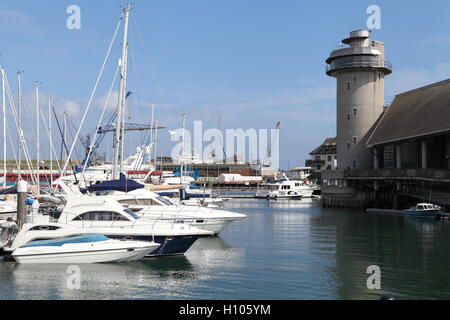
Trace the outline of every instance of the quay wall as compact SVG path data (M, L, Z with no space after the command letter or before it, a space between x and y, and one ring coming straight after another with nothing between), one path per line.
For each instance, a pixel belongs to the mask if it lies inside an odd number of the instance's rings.
M364 209L371 208L380 208L399 209L400 202L399 195L387 192L356 192L351 194L322 194L321 199L321 206L325 208L360 208Z

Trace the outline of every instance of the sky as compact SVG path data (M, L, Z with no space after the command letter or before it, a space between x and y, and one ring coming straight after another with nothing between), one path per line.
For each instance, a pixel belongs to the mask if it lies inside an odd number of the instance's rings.
M368 5L378 5L381 9L381 29L373 31L373 38L386 44L386 57L393 65L393 73L386 78L386 103L391 102L396 94L448 78L450 73L450 21L445 13L450 11L450 2L442 0L416 1L369 1L231 0L227 1L207 0L134 0L132 6L129 41L130 46L128 88L133 93L128 100L127 122L149 124L151 120L151 106L155 103L155 118L168 128L158 134L158 155L169 155L174 144L168 132L181 126L182 113L186 111L188 128L192 128L194 120L202 120L204 128L237 129L271 129L280 121L280 166L285 169L302 166L309 153L325 139L336 135L336 80L325 75L325 60L333 49L353 30L366 28ZM49 1L0 0L0 63L5 68L13 96L17 94L16 71L25 71L21 74L24 101L22 121L29 152L33 158L36 153L36 122L34 112L34 82L40 81L40 104L47 115L47 97L51 94L59 117L66 110L71 123L72 135L79 128L98 74L121 14L122 1ZM81 132L85 134L94 132L113 78L120 55L120 38L114 45ZM68 30L66 23L70 15L66 11L71 4L79 6L81 14L80 29ZM127 134L125 153L130 154L146 139L144 133ZM45 129L41 123L41 157L48 158L48 140ZM100 148L110 156L112 139L108 134ZM17 134L8 108L8 124L13 139ZM115 84L107 112L113 108L118 89ZM12 149L8 143L8 156L12 157ZM83 152L78 145L78 157ZM53 124L54 133L58 128Z

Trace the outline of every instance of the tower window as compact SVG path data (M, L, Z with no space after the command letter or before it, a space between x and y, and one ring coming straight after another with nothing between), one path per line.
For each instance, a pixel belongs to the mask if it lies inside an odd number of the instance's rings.
M354 116L357 116L357 109L355 108L354 107L353 112Z
M353 137L353 143L356 144L357 144L357 137Z
M350 82L347 82L347 90L350 91Z

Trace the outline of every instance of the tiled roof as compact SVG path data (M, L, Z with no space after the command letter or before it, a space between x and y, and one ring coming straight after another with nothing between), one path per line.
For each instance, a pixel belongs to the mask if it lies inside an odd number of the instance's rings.
M368 147L424 136L447 132L450 131L450 79L410 91L397 95L392 103L385 112L381 120L370 137L367 143Z

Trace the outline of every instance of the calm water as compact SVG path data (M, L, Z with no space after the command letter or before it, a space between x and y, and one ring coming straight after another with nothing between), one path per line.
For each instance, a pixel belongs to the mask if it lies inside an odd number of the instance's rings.
M81 265L81 290L69 290L66 285L67 277L65 265L21 265L0 261L0 299L378 299L380 294L395 296L400 299L450 299L450 279L448 275L450 259L450 222L430 221L397 217L368 215L361 211L322 209L314 202L290 201L268 202L264 200L232 200L227 205L227 209L248 214L248 219L230 225L220 237L198 240L185 256L150 259L129 264L103 264ZM378 265L381 269L381 291L371 291L366 288L366 268L370 265Z

